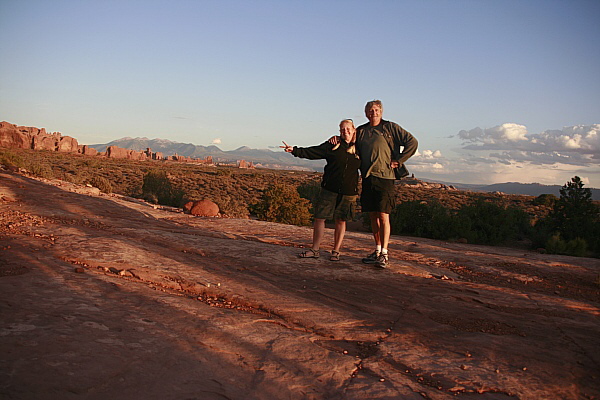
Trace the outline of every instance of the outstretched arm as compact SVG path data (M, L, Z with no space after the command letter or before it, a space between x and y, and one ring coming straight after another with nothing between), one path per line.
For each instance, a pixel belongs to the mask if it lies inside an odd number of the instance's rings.
M290 153L296 157L315 160L316 159L323 159L327 157L328 152L333 146L330 142L325 142L317 146L305 147L289 146L286 142L282 141L285 146L278 146L286 152Z

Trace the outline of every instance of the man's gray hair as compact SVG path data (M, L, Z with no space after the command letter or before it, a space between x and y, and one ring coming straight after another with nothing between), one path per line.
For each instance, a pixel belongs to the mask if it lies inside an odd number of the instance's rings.
M379 107L382 111L383 110L383 106L381 100L374 100L367 102L367 103L365 107L365 111L375 106Z

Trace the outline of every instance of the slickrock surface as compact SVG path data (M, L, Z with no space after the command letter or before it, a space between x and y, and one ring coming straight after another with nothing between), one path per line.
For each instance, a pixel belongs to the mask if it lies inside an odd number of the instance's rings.
M391 267L381 271L359 262L373 248L369 233L348 232L341 261L297 259L296 255L310 240L311 228L235 219L199 218L114 196L102 195L65 183L45 183L0 171L0 399L451 399L600 399L600 260L538 254L524 250L470 245L394 236L391 245Z

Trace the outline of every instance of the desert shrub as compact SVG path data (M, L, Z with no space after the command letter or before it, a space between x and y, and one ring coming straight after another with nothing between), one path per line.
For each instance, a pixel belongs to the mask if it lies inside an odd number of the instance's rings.
M300 197L298 192L295 187L283 184L275 184L270 186L266 189L258 202L252 206L252 211L256 214L259 219L271 222L277 222L296 225L309 225L311 217L309 210L309 201Z
M555 195L551 194L541 194L534 199L533 202L534 205L539 205L553 207L556 202L558 199Z
M184 190L177 189L173 186L164 170L151 170L143 177L142 192L141 197L148 201L155 203L177 207L181 207L185 194Z
M51 167L45 163L40 163L34 162L25 167L33 175L41 178L50 179L54 178L54 174Z
M507 208L481 199L473 204L463 206L457 211L453 211L434 200L428 202L422 201L409 201L398 204L390 216L392 233L431 238L443 240L465 238L471 243L484 244L498 244L513 240L526 238L531 232L530 217L522 210L509 207Z
M528 237L531 233L530 219L525 211L511 207L505 207L480 199L473 204L463 206L457 211L452 210L433 200L427 201L409 201L398 204L390 216L390 222L392 226L392 233L397 234L424 237L443 240L465 238L471 243L486 244L499 244Z
M228 168L223 169L223 167L220 168L216 170L216 175L222 177L230 177L232 174L232 170Z
M23 168L25 167L25 162L22 156L12 151L8 150L0 150L0 164L4 165L8 167Z
M248 218L249 214L248 206L244 200L233 198L229 196L221 196L223 197L212 199L219 207L220 212L230 217L235 218Z
M545 249L547 253L554 254L560 254L583 257L587 254L587 244L586 240L581 238L577 238L567 241L563 240L560 236L560 234L554 234L546 243Z
M512 240L522 239L528 236L531 231L530 219L526 212L520 209L509 207L505 208L499 205L483 200L479 200L473 204L465 206L460 209L457 214L459 221L459 235L465 238L471 243L496 245Z
M112 193L112 186L110 182L107 178L103 177L96 176L91 179L90 184L95 187L99 189L101 192L108 193Z
M392 228L392 233L431 238L438 239L447 239L454 238L459 234L457 217L448 209L436 201L425 202L423 201L409 201L398 204L389 217Z
M317 181L311 181L306 183L302 184L297 187L297 190L301 198L306 199L310 201L310 213L313 214L314 212L314 204L315 204L321 189L321 184Z

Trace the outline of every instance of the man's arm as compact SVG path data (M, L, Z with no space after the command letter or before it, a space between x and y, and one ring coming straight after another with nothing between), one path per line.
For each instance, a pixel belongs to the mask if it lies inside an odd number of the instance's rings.
M414 155L417 150L418 146L418 142L416 138L410 133L402 128L398 124L392 123L393 129L392 136L394 139L394 153L392 156L396 162L400 165L404 164L408 159ZM398 151L400 146L404 146L402 152Z

